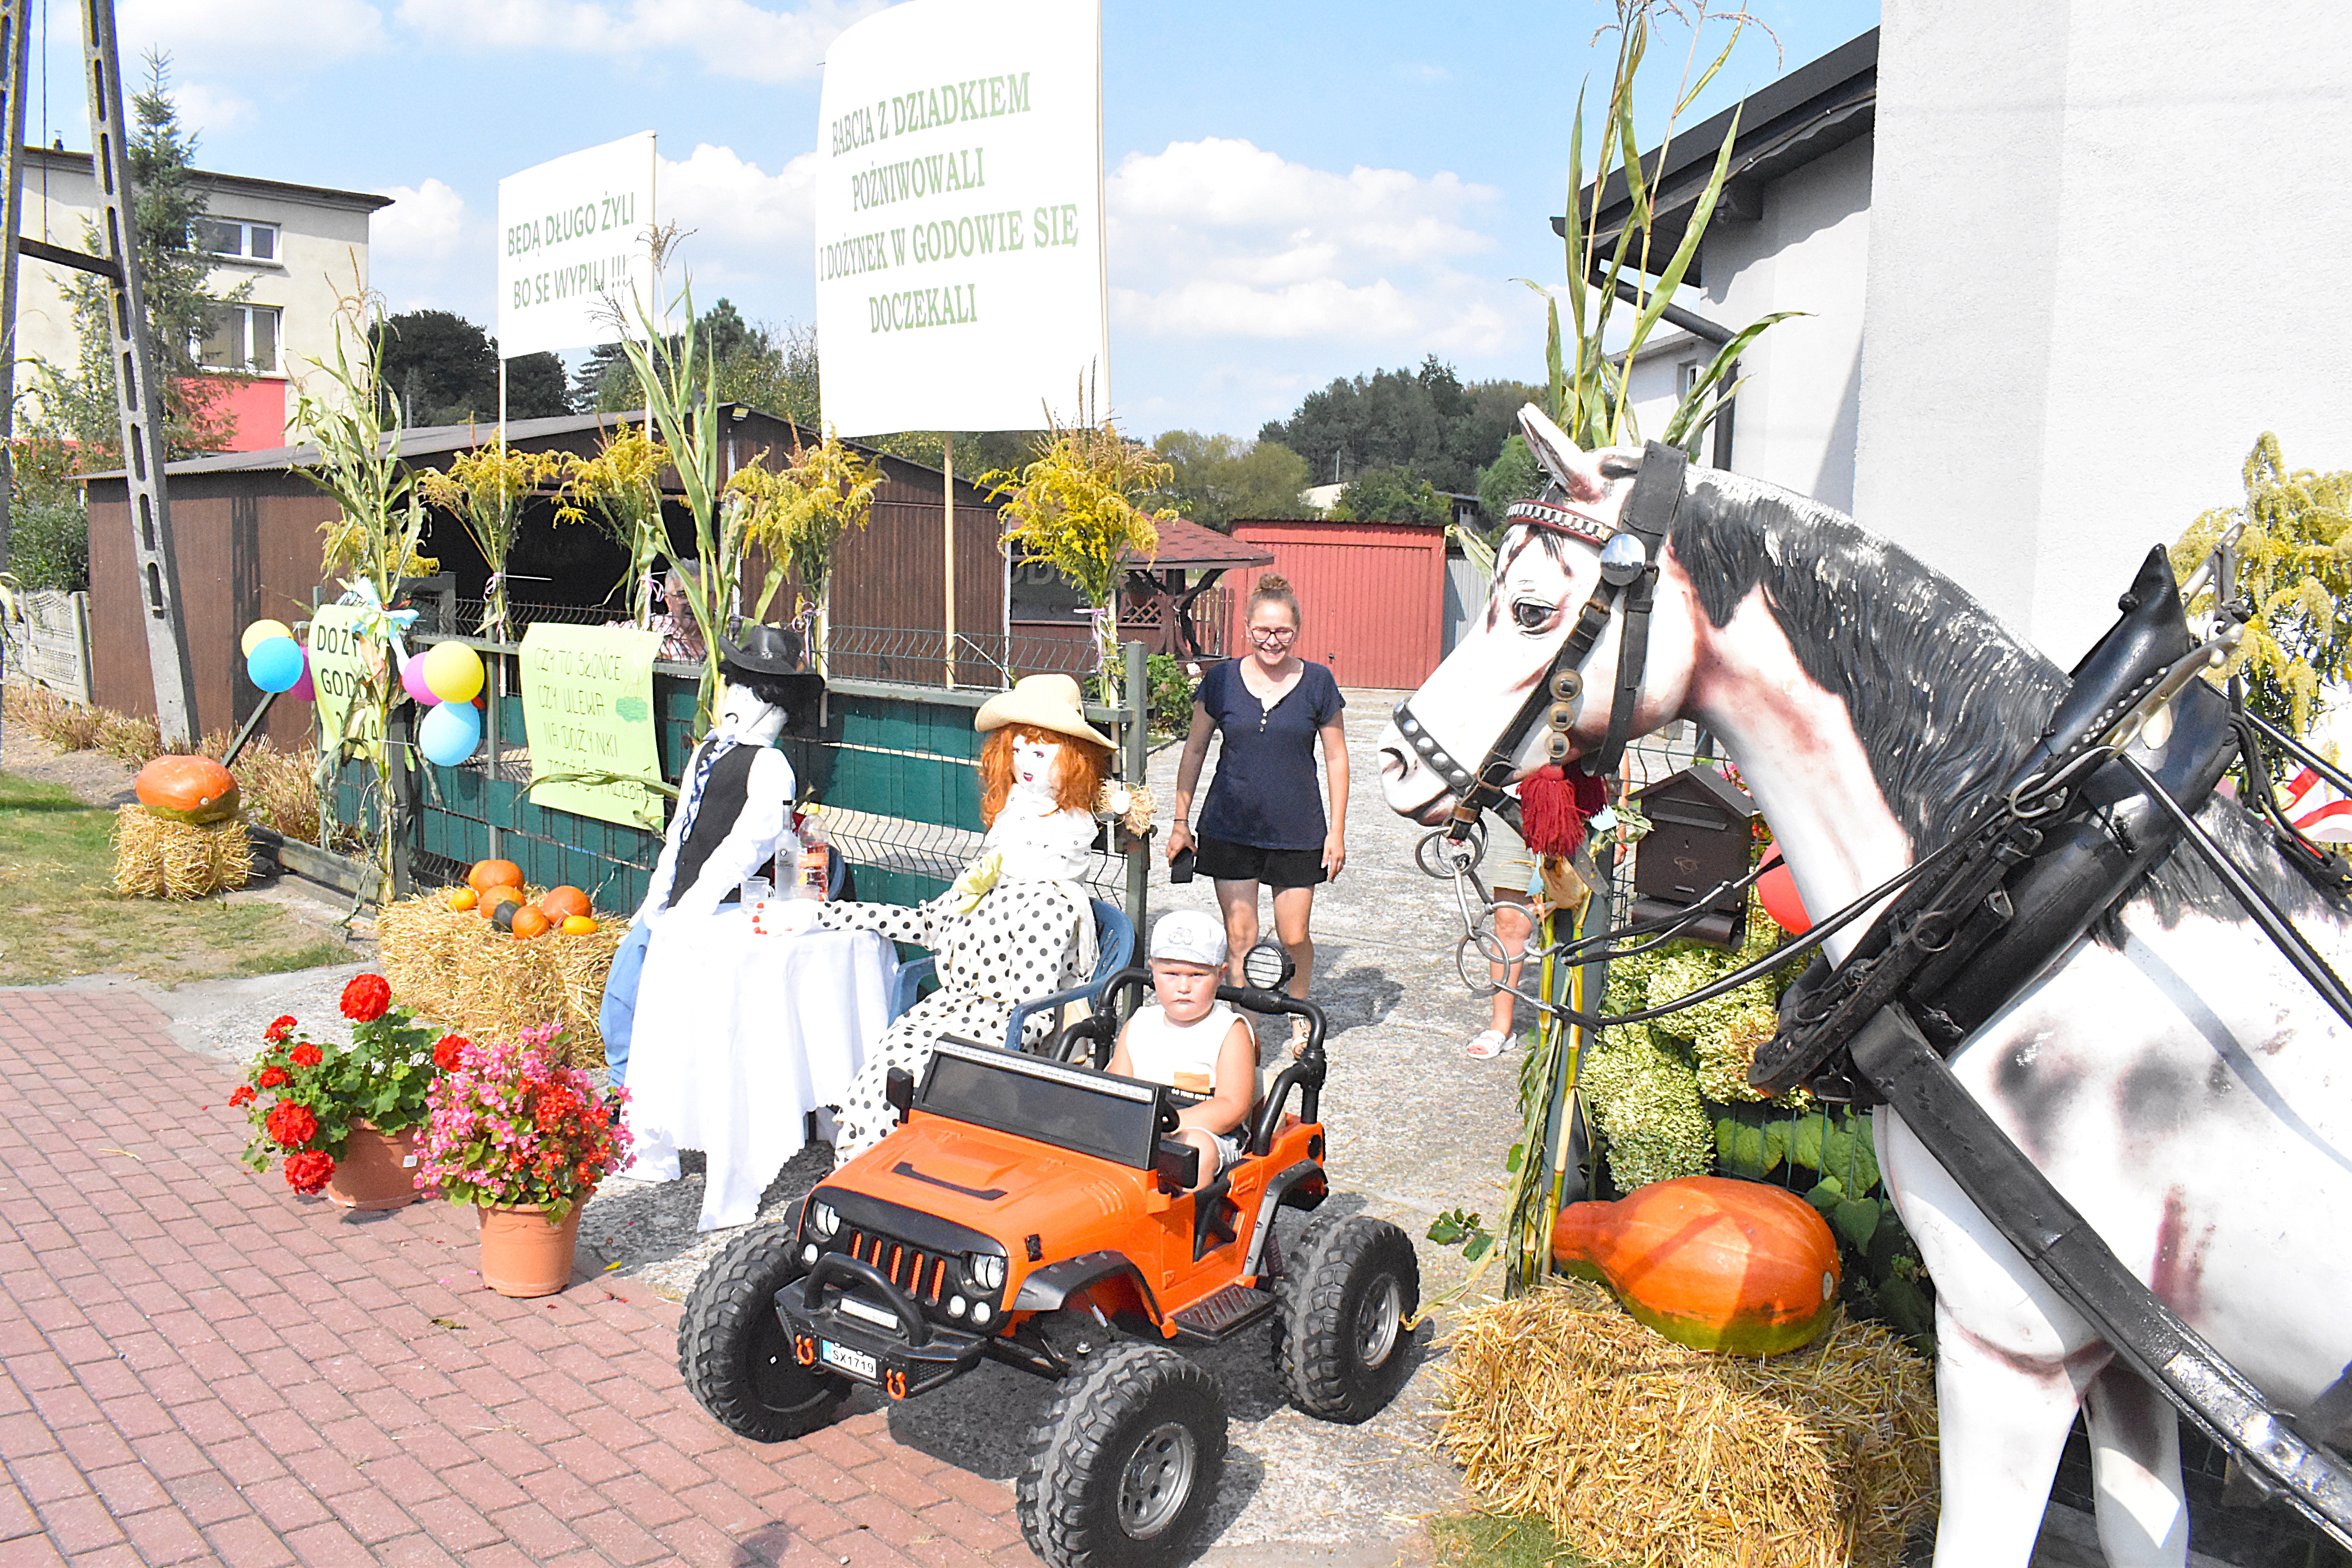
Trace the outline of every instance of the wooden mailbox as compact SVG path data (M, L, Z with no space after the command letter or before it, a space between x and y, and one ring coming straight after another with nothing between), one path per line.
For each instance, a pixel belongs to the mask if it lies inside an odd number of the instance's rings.
M1757 813L1748 796L1712 768L1700 763L1638 791L1630 797L1653 826L1636 847L1633 877L1634 900L1628 919L1637 922L1673 914L1696 903L1715 886L1745 878L1750 868L1751 823ZM1734 950L1744 944L1747 910L1745 895L1732 892L1710 905L1707 912L1679 934L1686 939Z

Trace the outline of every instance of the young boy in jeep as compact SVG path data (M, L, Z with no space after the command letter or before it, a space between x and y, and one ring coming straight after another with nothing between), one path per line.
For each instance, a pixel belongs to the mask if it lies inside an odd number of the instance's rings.
M1175 1136L1200 1151L1196 1191L1242 1157L1242 1142L1232 1134L1247 1120L1257 1090L1257 1046L1254 1031L1234 1009L1216 998L1217 986L1224 980L1227 946L1223 922L1206 913L1181 910L1163 915L1153 929L1149 954L1156 1001L1139 1009L1122 1030L1107 1070L1202 1097L1180 1110Z

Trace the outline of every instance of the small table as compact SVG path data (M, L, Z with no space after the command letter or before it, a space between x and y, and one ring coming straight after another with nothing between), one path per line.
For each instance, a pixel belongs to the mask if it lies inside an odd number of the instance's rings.
M628 1068L629 1119L637 1153L626 1174L645 1181L676 1179L679 1148L701 1149L708 1156L707 1185L698 1229L745 1225L755 1218L761 1195L786 1162L804 1148L810 1112L843 1102L849 1085L889 1022L898 963L891 943L871 931L761 932L748 910L725 905L713 916L666 916L654 929L638 992Z

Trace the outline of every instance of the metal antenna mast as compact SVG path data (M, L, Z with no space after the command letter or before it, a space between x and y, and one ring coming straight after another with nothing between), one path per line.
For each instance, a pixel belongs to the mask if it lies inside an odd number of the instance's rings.
M0 293L7 308L5 329L13 359L16 258L20 253L96 274L107 283L107 322L118 394L117 405L132 526L132 541L161 736L167 746L193 742L195 707L165 485L162 408L139 267L135 202L123 109L113 0L83 0L85 77L90 117L92 169L99 202L100 254L96 257L20 237L18 213L23 156L22 119L26 0L0 0L0 26L5 28L7 81L5 169L7 223L0 248ZM9 410L0 402L0 439L7 437Z

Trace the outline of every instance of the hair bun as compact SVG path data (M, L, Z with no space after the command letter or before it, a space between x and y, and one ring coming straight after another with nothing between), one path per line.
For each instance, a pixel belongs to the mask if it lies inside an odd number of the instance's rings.
M1275 595L1291 591L1291 585L1285 577L1276 573L1269 572L1261 574L1257 581L1255 592L1262 595Z

